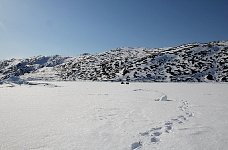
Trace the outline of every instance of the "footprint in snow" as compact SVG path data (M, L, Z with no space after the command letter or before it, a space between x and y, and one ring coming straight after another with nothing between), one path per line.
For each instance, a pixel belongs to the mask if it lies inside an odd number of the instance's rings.
M161 132L157 132L159 131L152 133L152 136L159 136L163 133Z
M155 127L157 128L152 128L151 131L155 131L160 130L163 128L161 127Z
M175 123L182 124L184 122L176 118L172 118L174 119L170 119Z
M165 125L165 131L166 133L170 133L173 128L173 123L169 121L170 122L166 122Z
M189 117L193 117L194 115L194 113L190 112L186 112L186 115Z
M156 137L152 137L151 140L151 142L155 144L156 143L160 141L160 139Z
M154 144L159 142L160 140L160 136L162 133L162 127L155 127L157 128L152 128L151 131L151 141L150 139L151 143L153 143Z
M150 138L150 142L154 144L158 143L160 141L160 137L162 133L162 127L155 127L148 131L140 133L141 136L148 136ZM131 144L131 149L134 150L139 149L143 146L142 142L133 142L135 143Z
M140 136L148 136L149 135L149 131L144 132L138 134L142 135Z
M135 142L131 144L131 150L136 150L140 148L141 148L142 144L140 141L139 142Z
M187 121L187 118L185 116L181 115L179 116L178 117L179 120Z

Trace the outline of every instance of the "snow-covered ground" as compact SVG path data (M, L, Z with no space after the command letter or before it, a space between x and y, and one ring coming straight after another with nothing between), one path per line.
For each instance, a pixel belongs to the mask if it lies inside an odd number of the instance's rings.
M226 150L228 147L228 88L228 84L214 83L138 83L122 84L115 82L51 82L51 84L25 85L0 85L0 149L3 150L72 150L129 150L136 149L149 150L153 149L166 150ZM52 86L54 84L59 86Z

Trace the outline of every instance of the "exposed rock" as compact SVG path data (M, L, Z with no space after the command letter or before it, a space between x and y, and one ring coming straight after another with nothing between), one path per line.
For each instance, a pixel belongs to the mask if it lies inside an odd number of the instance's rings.
M102 53L93 55L86 53L78 57L63 57L56 55L57 56L47 57L41 56L25 59L15 59L0 61L0 79L3 80L7 79L13 76L19 76L23 78L37 80L35 79L48 80L81 80L104 81L125 81L127 82L132 81L155 82L194 82L215 81L228 82L228 41L220 41L216 42L211 42L202 44L198 43L181 45L176 47L162 48L156 48L152 49L146 48L118 48Z

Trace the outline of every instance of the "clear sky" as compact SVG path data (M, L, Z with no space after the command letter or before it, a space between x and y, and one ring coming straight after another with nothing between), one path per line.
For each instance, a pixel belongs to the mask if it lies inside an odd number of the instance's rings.
M158 47L175 46L181 44L192 42L203 42L228 39L228 0L0 0L0 59L4 59L14 57L25 57L37 55L53 55L58 54L68 56L76 56L84 52L95 53L105 51L114 48L126 46L133 47L149 47L153 48Z

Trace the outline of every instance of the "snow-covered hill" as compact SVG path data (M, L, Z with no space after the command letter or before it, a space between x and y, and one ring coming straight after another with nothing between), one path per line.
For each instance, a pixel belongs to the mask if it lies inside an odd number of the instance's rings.
M24 76L31 80L31 79L38 80L40 79L45 80L50 80L52 79L57 80L58 78L58 76L54 68L56 66L64 63L67 62L70 57L62 57L58 55L54 55L56 56L47 56L49 57L43 56L38 56L25 59L12 59L8 60L0 61L0 79L3 80L10 80L16 76L16 77L20 77Z
M82 80L105 81L122 81L128 80L132 81L173 82L202 82L207 81L228 82L228 41L217 41L219 42L200 43L186 44L175 47L161 48L155 48L151 49L147 48L135 48L127 47L114 49L103 53L92 55L86 53L78 57L63 57L59 56L45 57L40 56L27 59L19 59L21 60L14 59L2 61L0 63L0 76L1 80L7 79L13 76L19 76L24 79L35 80Z

